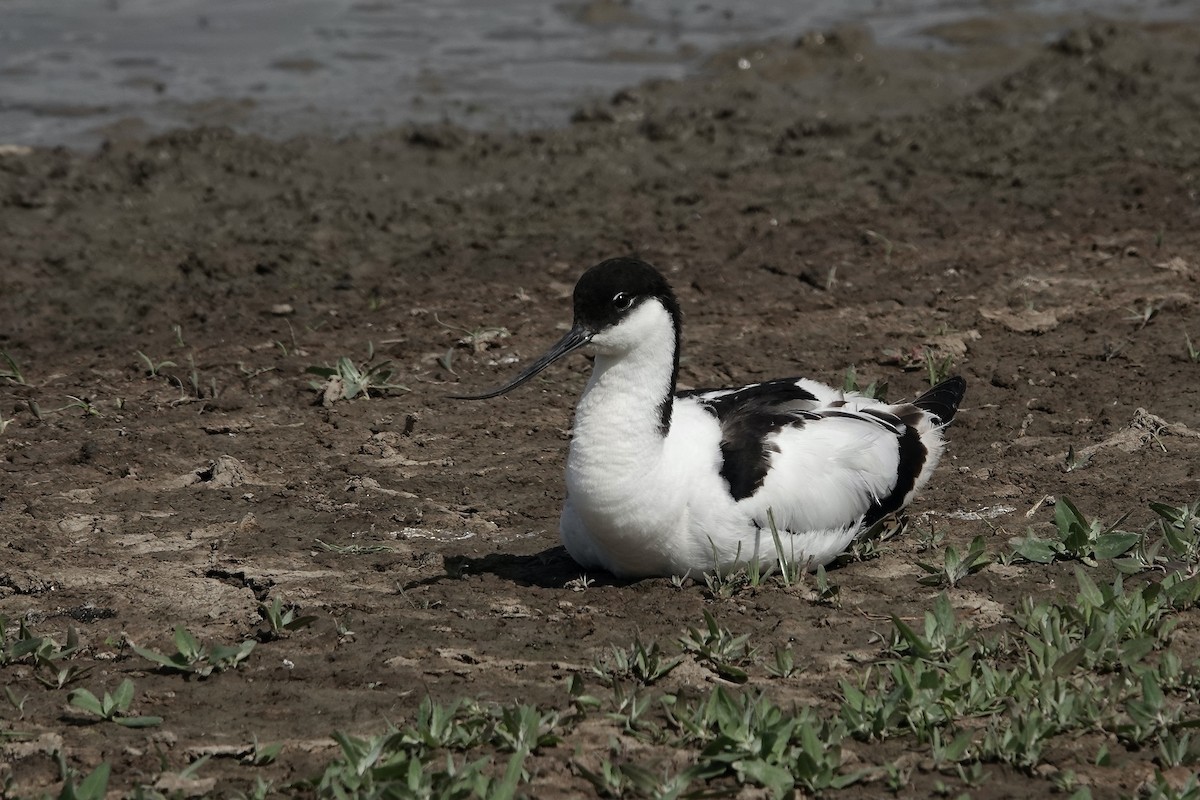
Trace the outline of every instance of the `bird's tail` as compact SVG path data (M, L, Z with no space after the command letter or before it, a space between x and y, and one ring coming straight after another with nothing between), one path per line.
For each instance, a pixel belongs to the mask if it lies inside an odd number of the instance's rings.
M956 376L945 380L935 386L913 401L913 405L935 416L941 425L947 425L952 421L965 394L966 388L966 382L962 377Z

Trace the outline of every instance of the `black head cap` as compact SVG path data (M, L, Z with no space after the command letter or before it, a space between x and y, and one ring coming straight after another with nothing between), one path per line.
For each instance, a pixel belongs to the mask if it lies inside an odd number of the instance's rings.
M573 301L575 321L595 333L616 324L632 309L649 298L657 298L671 315L678 332L680 313L678 303L667 281L654 267L637 258L621 257L606 260L588 269L579 279L574 290Z

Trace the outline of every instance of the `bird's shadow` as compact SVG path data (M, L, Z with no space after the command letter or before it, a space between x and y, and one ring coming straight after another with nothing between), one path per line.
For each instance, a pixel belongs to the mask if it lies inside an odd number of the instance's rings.
M572 559L563 546L556 546L540 552L526 555L503 553L495 553L480 557L460 555L443 556L444 573L415 581L407 585L405 589L438 584L448 580L457 580L471 574L490 574L520 585L547 588L562 588L586 575L587 586L622 586L631 582L618 579L604 571L589 572Z

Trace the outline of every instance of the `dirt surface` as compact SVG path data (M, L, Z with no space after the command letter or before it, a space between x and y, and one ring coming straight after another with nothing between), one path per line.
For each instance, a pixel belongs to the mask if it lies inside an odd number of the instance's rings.
M1046 47L989 46L1005 32L982 24L943 31L962 47L935 53L884 52L851 29L761 49L746 70L724 57L691 83L641 86L579 113L570 129L504 137L420 127L365 140L271 142L205 128L87 153L40 151L0 155L0 343L25 380L0 380L0 614L62 642L73 625L84 649L71 663L94 669L74 685L99 690L133 678L136 713L164 717L162 726L139 730L88 721L23 660L0 669L17 700L0 710L0 782L13 797L58 791L61 757L80 772L110 761L113 788L229 794L266 779L294 794L336 754L331 731L372 734L410 719L424 696L569 709L566 683L614 645L674 640L706 610L766 652L793 642L801 671L784 681L751 664L749 681L782 702L828 707L854 660L876 658L890 613L919 620L938 592L918 584L919 530L943 532L958 547L982 533L997 554L1028 527L1045 534L1054 510L1044 497L1067 495L1089 514L1141 531L1152 522L1147 503L1200 499L1200 364L1188 358L1186 335L1200 347L1196 294L1200 262L1200 27L1147 28L1093 23ZM927 348L970 382L946 460L912 511L909 533L884 543L881 557L834 569L841 607L814 602L808 591L761 590L718 599L700 583L583 581L556 536L571 412L588 370L580 357L506 398L479 404L448 401L446 394L496 385L562 333L575 277L605 256L636 253L668 272L685 311L683 385L716 385L798 374L838 383L851 364L862 382L887 380L891 399L918 394L927 374L896 363ZM125 643L170 653L177 624L210 643L235 644L265 629L258 605L276 598L318 618L310 627L259 644L240 668L198 679L156 671ZM1072 567L1027 565L987 568L949 593L959 613L983 627L1002 625L1023 598L1073 593ZM530 758L529 797L590 794L580 770L618 731L588 722ZM1095 766L1099 734L1054 758L1105 797L1133 793L1154 770L1154 753L1121 747L1111 766ZM306 367L366 361L371 347L409 390L323 404ZM975 798L1045 795L1053 776L988 764ZM701 691L720 679L695 663L666 679L673 692ZM903 758L904 743L846 743L867 766ZM279 759L261 768L242 763L252 741L284 743ZM1188 617L1174 636L1181 658L1195 660L1200 626ZM943 776L915 771L902 795L925 796ZM665 753L641 744L644 760L659 771L674 769ZM204 753L213 756L190 782L177 774ZM845 796L880 796L881 783L858 783Z

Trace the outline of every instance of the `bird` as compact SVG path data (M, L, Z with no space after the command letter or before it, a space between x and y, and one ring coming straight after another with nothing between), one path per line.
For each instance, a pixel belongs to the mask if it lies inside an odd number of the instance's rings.
M949 377L910 402L889 405L860 393L840 390L806 378L782 378L734 387L678 390L682 315L678 300L662 273L638 257L617 257L585 270L573 290L573 325L559 341L505 385L477 394L455 395L456 399L485 401L522 386L554 362L581 348L594 354L593 368L577 405L566 462L566 493L560 517L560 535L567 552L584 570L605 570L620 579L725 574L740 566L798 565L813 569L829 563L882 518L905 507L930 478L946 447L944 431L954 418L967 388L963 377Z

